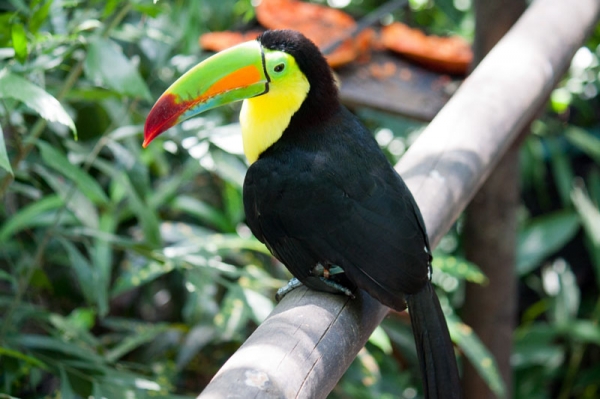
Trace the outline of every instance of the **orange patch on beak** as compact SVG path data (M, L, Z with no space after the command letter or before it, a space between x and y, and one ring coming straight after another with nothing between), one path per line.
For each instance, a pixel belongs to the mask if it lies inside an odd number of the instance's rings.
M261 74L254 65L248 65L222 78L212 85L202 96L200 102L233 89L244 87L257 82L261 80Z

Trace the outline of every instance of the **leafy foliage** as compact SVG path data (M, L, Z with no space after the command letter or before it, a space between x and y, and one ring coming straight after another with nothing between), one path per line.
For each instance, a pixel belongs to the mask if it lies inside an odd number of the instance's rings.
M269 275L282 275L279 265L274 273L267 273L272 266L263 246L238 227L244 216L240 213L240 170L230 168L222 175L214 168L213 153L220 163L231 163L205 134L225 118L218 113L197 121L206 124L195 146L185 146L177 140L164 145L171 153L155 148L142 153L139 140L145 116L155 96L166 88L175 75L199 60L198 56L182 57L180 44L198 40L197 15L188 14L187 2L150 4L143 2L54 2L41 0L26 4L14 1L2 14L4 31L0 35L5 53L0 71L0 107L3 135L0 144L1 189L3 198L0 232L2 266L0 277L2 392L23 397L58 394L62 397L177 397L173 392L197 393L222 361L271 310L273 289L283 283ZM203 367L199 379L189 377L201 359L214 358L212 367ZM174 37L167 32L178 32L187 38Z
M195 397L220 366L272 310L274 294L288 276L244 225L241 188L246 166L241 154L234 109L215 110L182 124L146 150L140 149L142 127L153 100L178 76L207 55L197 49L197 37L203 31L231 28L251 20L253 10L249 1L108 1L12 0L0 6L0 258L0 391L3 397ZM524 201L518 255L519 275L522 287L521 319L515 337L516 396L595 397L598 389L597 375L600 266L600 149L598 103L598 57L595 51L600 35L596 34L589 46L578 52L569 75L551 98L551 108L536 123L522 150ZM377 329L331 397L416 397L420 389L415 349L406 317L394 316ZM461 258L460 221L436 249L434 277L454 338L465 358L479 366L480 373L495 392L505 391L488 351L459 319L465 281L486 284L479 268ZM395 18L409 19L435 33L457 32L472 36L472 17L463 1L412 1L410 12L399 12ZM360 108L356 113L371 127L390 160L397 160L423 128L422 124ZM375 2L351 2L347 8L359 16L375 6Z

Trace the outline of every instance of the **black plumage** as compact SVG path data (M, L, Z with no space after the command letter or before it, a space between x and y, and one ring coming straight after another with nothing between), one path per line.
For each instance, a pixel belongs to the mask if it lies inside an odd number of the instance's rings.
M257 238L266 244L273 254L304 284L316 290L335 291L321 280L314 270L317 264L342 267L345 273L331 277L352 289L361 288L385 305L402 311L408 303L426 392L428 398L457 398L461 396L455 357L440 304L430 282L431 257L427 235L421 214L408 188L387 160L369 131L346 109L340 104L331 71L317 48L306 37L291 31L268 31L258 39L265 48L284 51L292 55L310 83L310 91L279 140L269 147L249 169L244 184L244 203L248 225Z
M244 199L247 221L253 232L296 277L311 288L319 289L310 273L317 263L342 267L351 283L365 290L382 303L399 310L404 310L404 294L418 292L428 281L428 267L429 259L427 238L419 211L408 189L386 159L369 132L345 108L338 106L325 122L296 131L293 121L281 138L250 167L244 185Z

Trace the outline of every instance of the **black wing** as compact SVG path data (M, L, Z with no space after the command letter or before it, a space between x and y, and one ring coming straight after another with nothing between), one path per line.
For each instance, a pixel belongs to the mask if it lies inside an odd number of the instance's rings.
M296 277L312 288L324 289L312 283L310 271L317 263L341 266L350 281L386 305L398 309L404 309L404 294L416 293L428 280L430 254L423 221L413 198L405 184L385 159L369 133L358 125L364 131L350 130L341 123L335 131L343 134L339 137L331 137L332 131L328 130L328 139L319 141L319 145L303 146L296 143L262 158L251 167L246 178L244 193L247 221L253 232ZM356 134L367 135L368 140L357 140Z

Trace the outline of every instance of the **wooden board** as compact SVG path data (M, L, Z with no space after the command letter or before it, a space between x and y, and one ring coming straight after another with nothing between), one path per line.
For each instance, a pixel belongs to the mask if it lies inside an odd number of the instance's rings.
M413 64L399 56L386 51L374 51L367 62L354 62L336 71L336 75L341 83L340 96L343 103L350 107L364 106L424 121L430 121L446 103L461 82L460 78L433 72Z

